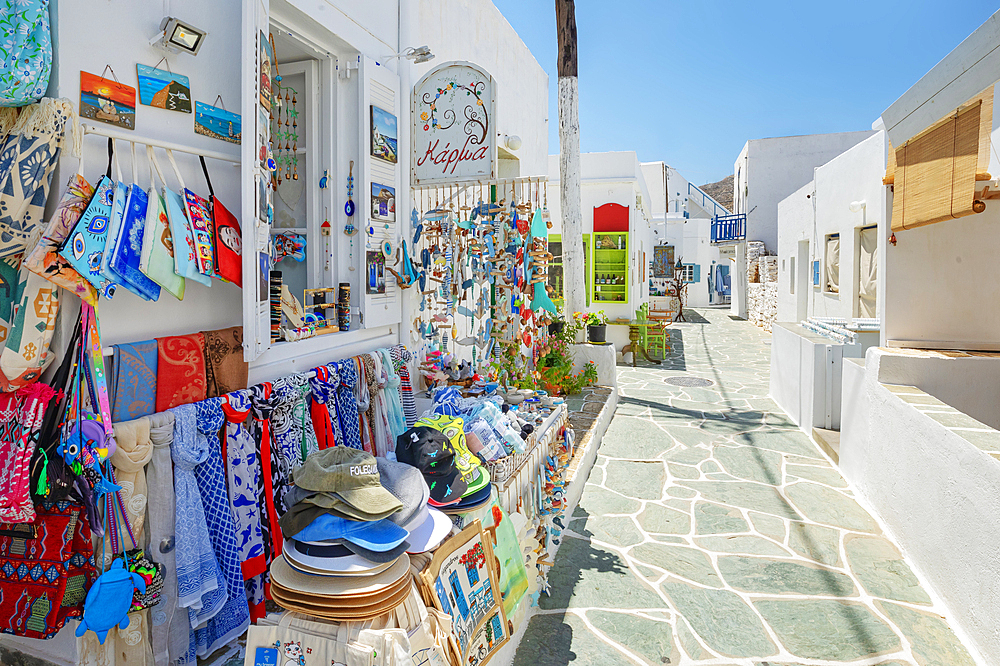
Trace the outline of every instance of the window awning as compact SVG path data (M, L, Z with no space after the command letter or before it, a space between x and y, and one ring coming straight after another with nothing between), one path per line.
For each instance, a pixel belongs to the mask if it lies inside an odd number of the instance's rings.
M993 85L987 90L893 151L890 144L890 156L885 182L895 184L891 227L894 232L974 214L975 186L976 180L989 180L990 137L993 117Z

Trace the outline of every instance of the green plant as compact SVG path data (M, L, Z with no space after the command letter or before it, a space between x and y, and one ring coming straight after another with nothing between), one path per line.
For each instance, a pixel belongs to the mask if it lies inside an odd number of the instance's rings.
M581 326L598 326L607 325L609 320L603 309L596 312L580 312L574 313L574 320L579 321Z

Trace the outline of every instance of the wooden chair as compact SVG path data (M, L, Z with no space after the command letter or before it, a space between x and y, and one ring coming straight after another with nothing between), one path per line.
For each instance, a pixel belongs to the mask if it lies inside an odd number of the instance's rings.
M655 354L659 353L659 358L664 359L671 347L667 341L667 324L661 321L652 321L646 328L646 349L651 354Z

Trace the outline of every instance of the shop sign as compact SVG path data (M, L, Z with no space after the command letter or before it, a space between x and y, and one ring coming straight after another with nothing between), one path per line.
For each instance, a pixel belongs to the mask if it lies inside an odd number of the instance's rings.
M411 106L411 137L412 149L411 168L412 184L417 185L437 183L488 180L495 178L496 172L497 135L495 127L496 92L493 77L472 63L450 62L442 65L425 75L414 88Z

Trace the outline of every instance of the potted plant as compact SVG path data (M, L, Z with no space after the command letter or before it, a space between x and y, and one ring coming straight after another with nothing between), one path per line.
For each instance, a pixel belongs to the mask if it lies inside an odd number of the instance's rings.
M575 313L574 317L579 319L583 325L587 327L588 335L588 341L595 344L604 344L606 340L606 331L608 319L604 311L601 310L596 312L579 313Z

